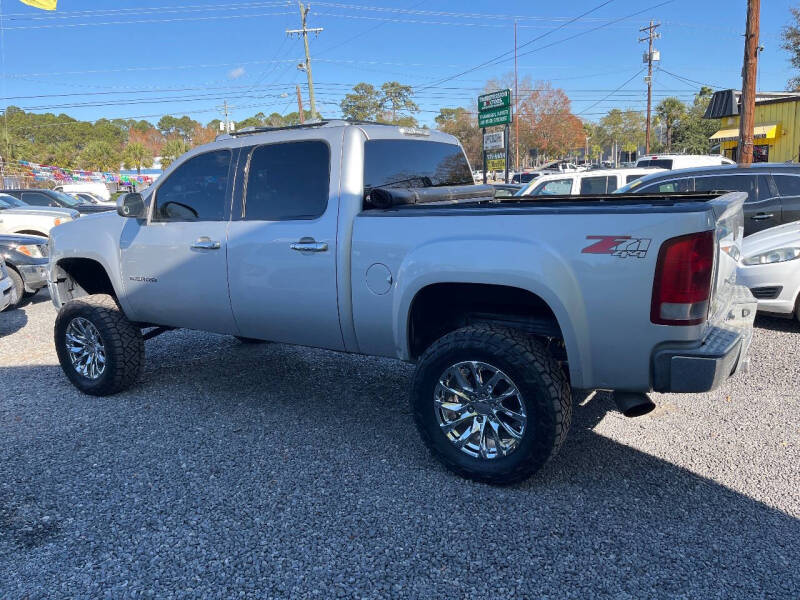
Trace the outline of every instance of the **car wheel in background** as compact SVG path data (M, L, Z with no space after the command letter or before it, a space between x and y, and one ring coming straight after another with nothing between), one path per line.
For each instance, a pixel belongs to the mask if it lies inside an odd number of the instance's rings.
M67 302L60 310L56 318L54 333L55 344L60 364L67 377L82 392L93 395L104 396L123 391L135 383L139 376L144 362L144 346L141 330L127 319L111 295L99 294L88 296Z
M468 478L493 484L511 484L528 478L557 453L569 429L572 407L570 386L561 367L541 342L510 329L467 327L447 334L430 346L419 359L412 387L411 403L413 415L423 440L433 455L449 469Z
M21 277L17 271L8 265L7 270L9 276L12 282L12 286L11 299L9 305L3 310L11 310L17 307L24 297L24 283Z

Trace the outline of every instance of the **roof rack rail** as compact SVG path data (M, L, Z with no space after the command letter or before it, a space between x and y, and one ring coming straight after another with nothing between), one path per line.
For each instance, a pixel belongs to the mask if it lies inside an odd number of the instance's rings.
M233 137L244 135L267 132L295 129L299 129L323 126L330 122L326 120L319 120L321 121L310 122L302 124L272 127L271 126L253 127L248 127L238 131L231 132L229 135Z

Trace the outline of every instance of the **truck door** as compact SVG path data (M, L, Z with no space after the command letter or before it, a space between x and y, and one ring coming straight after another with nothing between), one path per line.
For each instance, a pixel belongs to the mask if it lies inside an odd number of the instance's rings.
M176 168L154 191L149 222L127 219L120 240L121 268L126 297L133 311L131 317L135 320L166 326L181 327L233 334L237 333L228 295L226 254L227 248L226 230L229 217L233 167L232 151L218 150L193 156Z
M246 161L243 190L229 232L228 263L230 296L234 314L242 336L340 350L344 348L338 313L336 269L336 250L338 207L338 168L331 168L331 151L328 143L317 138L256 146L243 152L240 161Z

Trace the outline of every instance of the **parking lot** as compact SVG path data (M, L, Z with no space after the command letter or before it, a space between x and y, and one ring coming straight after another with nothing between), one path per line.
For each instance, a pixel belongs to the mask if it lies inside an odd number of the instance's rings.
M391 361L281 345L242 345L233 338L189 331L172 331L146 343L147 366L139 386L108 399L80 395L62 375L52 344L53 308L45 292L23 307L0 316L0 598L98 597L419 598L800 598L800 325L792 321L757 319L751 370L712 394L653 396L658 410L637 420L624 419L605 395L596 395L577 408L571 434L559 456L542 473L522 485L504 488L472 483L450 474L428 455L416 433L406 401L411 366Z

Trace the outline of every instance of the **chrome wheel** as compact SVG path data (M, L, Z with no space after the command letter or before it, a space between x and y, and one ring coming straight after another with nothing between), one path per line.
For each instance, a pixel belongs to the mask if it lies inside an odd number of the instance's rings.
M82 317L75 317L69 324L66 330L66 346L71 363L76 372L87 378L95 380L99 378L105 370L106 364L106 350L101 336L96 327L88 320Z
M493 459L506 456L517 448L525 432L527 424L527 415L524 401L520 392L509 376L494 366L478 361L463 361L448 367L440 376L434 391L435 412L441 430L450 442L469 456L486 459Z

